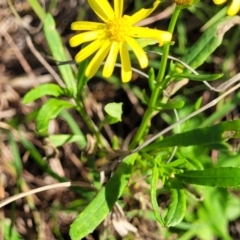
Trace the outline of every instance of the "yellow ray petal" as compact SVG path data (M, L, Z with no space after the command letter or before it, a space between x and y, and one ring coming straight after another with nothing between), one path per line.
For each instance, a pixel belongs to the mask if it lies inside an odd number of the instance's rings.
M131 80L132 76L131 64L129 54L126 43L125 42L121 42L119 47L120 53L121 62L122 66L121 69L121 73L122 81L125 82L129 82Z
M102 75L107 78L111 76L114 69L115 65L119 50L119 43L117 42L113 42L111 46L109 54L107 58L104 66Z
M132 32L131 36L133 37L142 38L148 38L153 39L158 41L160 46L163 45L164 42L168 42L171 41L172 35L170 32L158 30L157 29L153 29L141 27L132 27Z
M226 2L226 0L213 0L213 1L216 5L220 5Z
M69 43L71 47L74 47L86 42L92 41L97 39L98 38L102 38L104 35L104 30L94 30L96 31L92 31L81 33L76 35L71 38L70 37Z
M80 51L75 57L75 61L78 62L80 62L84 60L100 48L104 42L105 41L107 40L104 39L99 39L95 40L95 41L91 43Z
M227 13L229 16L233 16L237 14L240 10L240 0L233 0L229 8Z
M105 26L105 24L103 23L94 22L82 21L76 21L71 24L71 29L74 30L90 31L91 30L103 29Z
M96 14L100 18L105 22L108 22L109 19L114 19L114 12L111 6L107 0L88 0L89 5Z
M146 9L142 8L144 9L141 9L137 12L131 16L129 17L129 21L132 25L133 24L137 23L148 16L155 10L158 5L159 5L160 1L155 1L152 8Z
M146 68L148 65L148 59L146 54L142 48L135 39L130 37L126 37L126 41L129 45L133 51L137 58L141 67L142 68Z
M121 0L114 0L114 10L116 18L118 18L122 17L123 11L123 2L125 1Z
M91 61L88 66L85 72L85 76L88 78L92 78L95 75L104 59L105 59L110 49L111 45L111 41L107 40L105 40L103 44Z

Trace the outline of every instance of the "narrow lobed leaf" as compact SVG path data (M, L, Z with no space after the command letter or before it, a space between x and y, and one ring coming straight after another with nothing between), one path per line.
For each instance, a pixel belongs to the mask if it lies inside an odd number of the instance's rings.
M160 214L160 210L158 205L156 192L157 192L158 181L159 177L159 170L156 161L154 163L153 172L152 170L151 187L150 194L151 202L153 209L156 220L163 226L164 226L164 223L162 218Z
M44 33L50 49L55 60L64 62L69 60L66 56L61 38L56 28L55 22L51 14L47 13L44 22ZM58 68L66 85L68 90L73 92L74 96L76 93L76 86L74 77L72 69L70 65L60 65L62 66L58 66Z
M129 156L128 156L123 159L114 175L100 191L97 195L83 211L78 216L72 224L70 230L70 235L72 240L79 240L81 239L90 233L94 231L94 230L106 217L113 207L118 198L121 196L127 184L132 172L132 168L136 159L139 154L135 153Z
M240 185L240 168L230 167L221 167L217 168L212 168L201 170L192 170L186 171L182 173L176 174L176 178L185 183L190 184L202 185L216 187L236 187Z
M25 104L35 101L35 100L47 95L57 97L64 95L67 95L67 90L63 88L58 85L50 83L48 84L43 84L29 91L24 97L22 101Z
M167 227L174 226L178 224L183 220L186 210L186 197L185 192L183 189L179 188L174 189L174 188L170 190L171 194L171 203L168 210L167 214L164 219L164 223L165 227Z
M58 135L50 135L49 138L50 142L56 146L57 147L61 146L67 143L78 142L82 149L86 147L86 140L84 136L82 135L76 135L64 134L60 134Z
M72 103L62 100L51 98L53 99L48 100L41 108L38 113L36 120L36 128L38 132L45 135L47 132L48 125L50 120L56 118L60 112L64 109L68 108L72 108L74 106Z
M188 73L175 73L171 76L177 78L187 78L194 81L213 81L218 79L222 77L224 75L222 74L201 74L197 75Z
M145 148L145 150L160 148L165 147L182 146L205 145L210 145L215 143L219 143L225 140L227 140L231 138L239 138L240 134L240 120L235 120L231 121L227 121L219 123L209 127L201 128L188 131L170 136L160 141L154 143Z

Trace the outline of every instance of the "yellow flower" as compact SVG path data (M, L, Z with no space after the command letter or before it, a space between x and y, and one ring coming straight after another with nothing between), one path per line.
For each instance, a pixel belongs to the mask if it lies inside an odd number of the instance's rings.
M240 10L240 0L232 0L232 3L231 3L227 13L229 16L233 16L237 14ZM222 4L226 2L226 0L213 0L215 4L219 5Z
M92 78L100 67L101 63L105 60L105 64L103 68L103 76L107 78L111 76L119 53L122 65L121 70L122 81L126 82L130 81L132 74L130 58L127 46L131 48L138 60L142 69L148 66L148 59L146 54L140 45L134 38L147 38L157 40L160 46L167 42L171 41L172 34L166 31L162 31L155 29L151 29L144 27L138 27L134 25L145 18L154 11L160 2L161 1L155 1L152 8L148 9L142 9L131 16L125 15L123 17L123 4L124 0L114 0L114 10L107 0L88 0L89 5L98 16L104 23L81 21L73 22L71 26L72 31L73 30L87 31L74 36L69 40L70 46L74 47L87 42L92 42L84 48L76 55L75 60L77 62L83 61L95 52L96 53L90 62L85 72L86 77Z

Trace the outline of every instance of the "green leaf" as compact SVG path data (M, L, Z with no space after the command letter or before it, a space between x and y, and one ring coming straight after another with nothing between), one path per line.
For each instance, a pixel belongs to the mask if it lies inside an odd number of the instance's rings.
M151 67L148 73L148 77L149 75L148 79L149 87L151 90L152 92L154 90L155 86L155 76L154 69Z
M209 75L203 74L197 75L189 73L175 73L171 76L177 78L187 78L194 81L213 81L218 79L222 77L224 75L222 74L207 74Z
M61 146L67 143L78 142L82 149L86 147L86 140L84 136L82 135L74 135L66 134L62 134L60 135L50 135L48 138L52 144L53 144L57 147Z
M178 186L174 188L172 188L170 189L171 197L171 203L168 210L167 214L164 219L164 223L165 227L167 227L174 226L178 224L183 220L186 210L186 198L185 191L180 187L182 186Z
M74 105L69 102L62 100L51 98L53 99L48 100L41 108L38 113L36 120L36 128L38 132L42 134L46 134L47 132L48 125L50 120L56 118L60 112L64 109L68 108L72 108Z
M181 159L177 159L171 162L166 164L165 167L172 167L176 168L181 166L181 167L187 163L187 160L184 158L179 158Z
M227 217L227 212L226 214L229 197L228 190L226 189L221 188L217 188L205 187L203 191L204 193L204 200L200 207L197 211L198 211L198 215L202 220L203 221L208 223L214 233L215 237L219 236L218 237L219 239L226 240L232 240L232 239L229 235L229 230L228 228L229 220ZM201 235L200 233L199 236Z
M186 103L182 100L173 100L171 101L167 102L169 103L157 103L157 107L155 108L159 109L157 108L166 109L178 109L182 108L185 104Z
M216 143L219 143L225 140L227 140L231 138L239 138L240 136L240 120L235 120L231 121L226 121L209 127L196 129L177 134L167 137L164 139L160 141L154 143L146 147L145 150L147 149L151 149L167 147L182 146L205 145Z
M240 168L228 167L220 167L218 168L212 168L201 170L191 170L180 173L175 175L179 180L185 183L192 184L209 186L218 187L236 187L240 185Z
M50 49L55 60L58 61L63 61L61 62L68 61L68 60L64 51L63 43L62 42L59 34L56 28L55 22L51 14L47 14L44 23L44 33ZM73 72L70 65L60 65L62 66L58 66L58 68L66 85L68 90L73 92L75 96L76 92L76 86L73 74Z
M214 24L206 30L196 44L195 44L190 48L189 48L187 53L182 59L182 60L193 68L195 69L203 64L207 59L221 44L225 33L235 25L238 24L238 16L234 16L236 17L224 17L220 19Z
M213 113L206 119L201 123L201 127L205 127L211 125L215 122L227 115L230 112L234 109L235 109L238 104L239 104L240 100L240 91L238 91L230 98L232 99L226 102L225 101L223 105L220 106L222 107L218 109L218 110Z
M8 136L11 152L13 156L14 162L13 160L13 165L15 168L15 170L17 174L17 178L20 178L22 174L22 169L23 169L21 156L20 155L19 148L16 141L15 141L14 137L10 131L8 135Z
M84 87L88 80L86 76L85 75L85 71L89 63L89 60L87 59L79 63L78 67L77 84L77 94L78 96L82 96L83 91Z
M151 184L151 188L150 192L151 202L153 209L156 220L163 226L164 226L164 223L162 218L160 214L159 208L157 200L157 195L156 195L158 183L159 175L159 170L157 165L157 161L154 161L154 165L152 173Z
M109 116L111 118L108 120L111 120L110 123L115 123L121 121L122 121L122 104L124 103L118 103L112 102L114 103L110 103L105 106L104 109Z
M1 234L2 238L2 239L7 240L23 240L23 239L14 226L13 222L10 221L13 219L9 219L5 217L0 221L1 223L1 231L3 227L2 235L3 234L2 236Z
M43 23L46 17L46 13L40 4L38 0L28 0L28 2L36 14L42 22Z
M79 126L79 125L73 117L68 111L62 110L64 111L61 111L60 115L66 122L69 126L71 130L74 135L82 135L84 138L84 136Z
M143 89L142 92L142 98L141 99L144 104L148 105L150 100L148 96L147 97L146 89Z
M22 101L25 104L29 103L44 96L50 95L51 96L58 97L62 95L66 95L68 94L67 90L63 88L58 85L50 83L48 84L43 84L29 91L24 97Z
M236 195L230 194L226 194L227 198L226 217L227 216L226 218L231 221L237 220L240 215L240 206L239 197Z
M114 175L100 191L97 195L83 211L78 216L72 224L70 230L70 235L72 240L77 240L81 239L90 233L94 231L94 230L106 217L113 207L118 198L121 196L127 184L132 172L132 168L134 164L136 158L139 155L135 153L123 159Z

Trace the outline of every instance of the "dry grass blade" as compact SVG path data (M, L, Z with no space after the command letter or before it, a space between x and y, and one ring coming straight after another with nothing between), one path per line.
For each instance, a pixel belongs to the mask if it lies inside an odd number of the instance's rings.
M94 187L89 184L82 182L63 182L65 183L60 183L48 185L49 186L40 187L36 189L31 190L27 192L17 194L1 201L0 202L0 208L1 208L6 205L21 198L40 192L56 188L68 187L75 186L86 187L90 188L95 189Z

